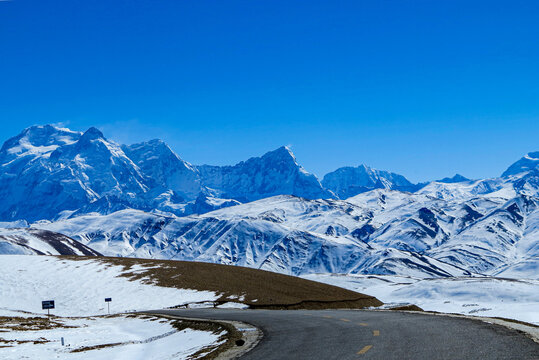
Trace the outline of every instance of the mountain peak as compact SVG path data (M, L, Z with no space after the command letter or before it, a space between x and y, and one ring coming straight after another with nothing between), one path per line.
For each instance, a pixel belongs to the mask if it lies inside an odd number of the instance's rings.
M31 144L38 143L42 143L49 142L50 138L54 137L58 135L63 135L67 134L72 135L79 135L81 133L70 130L66 128L62 128L49 124L44 125L34 125L26 128L18 135L13 139L19 139L26 138Z
M146 162L148 160L154 160L158 158L165 158L172 159L169 161L180 161L186 166L191 167L191 165L184 161L161 139L153 139L148 141L127 145L122 145L122 148L129 157L133 157L133 161L136 163Z
M531 152L526 155L525 158L536 161L539 160L539 151L535 151L537 152Z
M358 170L367 173L375 171L374 172L379 171L371 167L363 163L358 166L354 168Z
M221 192L221 196L244 202L252 201L267 197L284 194L298 196L312 199L333 197L332 193L324 189L316 177L305 170L298 164L294 155L288 146L282 146L274 150L266 153L260 157L254 157L232 166L215 166L203 165L197 167L203 181L203 185L211 189L216 189Z
M271 164L275 165L280 164L279 166L284 166L288 168L298 168L302 170L304 169L301 166L297 161L295 156L291 150L288 146L282 146L274 150L267 152L261 158L255 157L250 159L246 161L246 163L262 161L267 164Z
M162 151L173 152L167 144L163 141L159 139L152 139L152 140L136 143L129 145L122 145L123 150L127 149L130 151L155 151L160 150Z
M151 145L158 146L166 145L166 144L163 140L159 139L155 138L157 139L152 139L146 142Z
M295 156L291 150L289 146L282 146L272 151L270 151L263 155L263 157L273 157L286 158L290 158L294 159L294 162L296 160Z
M444 183L456 183L469 181L471 180L457 173L452 177L447 177L440 180L435 181L437 182Z
M322 181L322 185L337 194L342 200L370 190L382 188L404 191L413 191L417 190L417 185L414 185L403 176L398 174L386 171L374 169L364 164L354 167L342 167L325 175Z
M96 128L94 127L90 127L90 128L84 132L82 136L83 138L88 140L101 139L105 139L105 138L102 132Z
M505 177L525 172L539 168L539 151L534 151L536 152L531 152L527 154L519 160L511 165L502 175L502 177Z
M5 141L0 152L3 161L5 160L10 161L16 157L20 157L30 155L34 157L49 154L59 146L76 142L80 138L81 133L58 127L51 125L34 125L23 130L20 134Z

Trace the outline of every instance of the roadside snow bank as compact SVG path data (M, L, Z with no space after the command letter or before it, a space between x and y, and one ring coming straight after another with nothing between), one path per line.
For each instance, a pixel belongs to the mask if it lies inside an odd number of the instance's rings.
M214 292L169 288L143 283L143 279L132 281L121 275L127 272L123 267L103 263L98 260L71 260L57 257L24 255L0 255L0 273L2 277L0 283L0 315L13 316L13 311L23 311L39 314L47 314L41 307L41 300L55 300L55 309L50 312L60 316L77 316L102 315L107 313L107 306L103 299L112 297L110 305L111 313L115 313L138 310L158 309L193 302L214 301L219 297ZM31 314L17 313L17 316L35 316Z
M384 303L410 303L415 304L427 311L435 311L487 317L501 317L523 321L539 325L539 280L495 278L494 277L421 279L408 277L373 275L314 274L303 276L304 278L337 286L375 296Z
M203 348L220 344L220 334L214 334L210 332L191 329L177 331L166 319L152 318L135 318L123 316L113 317L72 318L54 319L54 323L61 325L52 329L30 330L21 330L20 328L0 327L0 338L4 347L0 347L0 358L7 360L28 358L33 359L51 359L55 358L68 359L113 359L117 360L156 359L186 359ZM65 343L65 347L60 343L63 336ZM71 352L78 349L80 352Z

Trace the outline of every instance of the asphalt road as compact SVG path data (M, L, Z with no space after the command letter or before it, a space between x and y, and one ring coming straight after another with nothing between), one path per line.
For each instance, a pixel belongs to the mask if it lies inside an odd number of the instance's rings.
M479 359L483 360L494 359L539 359L539 345L524 335L516 331L478 321L459 318L408 313L347 310L291 310L244 310L189 309L154 311L160 313L188 317L223 320L236 320L251 324L263 330L264 337L256 347L240 358L244 360L299 359L334 359L338 360L355 359Z

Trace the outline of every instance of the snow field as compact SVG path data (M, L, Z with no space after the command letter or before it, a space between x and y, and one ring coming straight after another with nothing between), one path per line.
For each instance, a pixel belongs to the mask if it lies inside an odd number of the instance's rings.
M402 304L412 303L428 311L435 311L468 315L491 317L501 317L518 320L539 325L539 280L523 280L487 277L468 278L470 277L428 279L394 276L366 275L316 274L303 276L304 278L345 288L374 296L385 303Z
M7 360L24 359L83 359L87 360L98 359L133 360L153 359L157 360L174 359L187 359L191 355L208 346L221 344L219 339L222 334L213 334L209 332L190 329L178 331L167 320L155 318L147 319L118 316L113 317L65 318L58 321L69 327L63 327L46 330L0 332L0 338L7 340L15 340L24 342L9 347L0 347L0 358ZM75 349L116 343L121 343L122 345L110 347L105 347L78 352L70 352ZM25 342L24 341L42 340L41 343ZM63 336L65 343L65 347L60 343Z
M127 271L122 267L106 264L98 260L72 260L47 256L15 255L0 255L0 273L2 277L0 284L0 315L13 316L14 311L25 311L33 314L17 313L17 316L35 316L34 314L47 314L41 307L41 300L55 300L55 309L50 313L60 316L87 316L107 314L107 305L103 300L108 297L113 298L110 304L111 314L137 310L159 309L192 302L215 301L219 296L213 292L184 289L167 288L143 283L144 279L133 281L120 276Z

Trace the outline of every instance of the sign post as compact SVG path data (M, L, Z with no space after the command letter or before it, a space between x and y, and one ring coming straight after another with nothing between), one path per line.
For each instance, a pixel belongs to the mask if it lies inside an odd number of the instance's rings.
M48 300L46 301L42 301L42 309L47 309L48 313L48 319L50 323L50 309L54 309L55 308L55 304L54 300Z
M112 300L112 298L105 298L105 302L107 303L108 309L108 313L110 316L110 303Z

